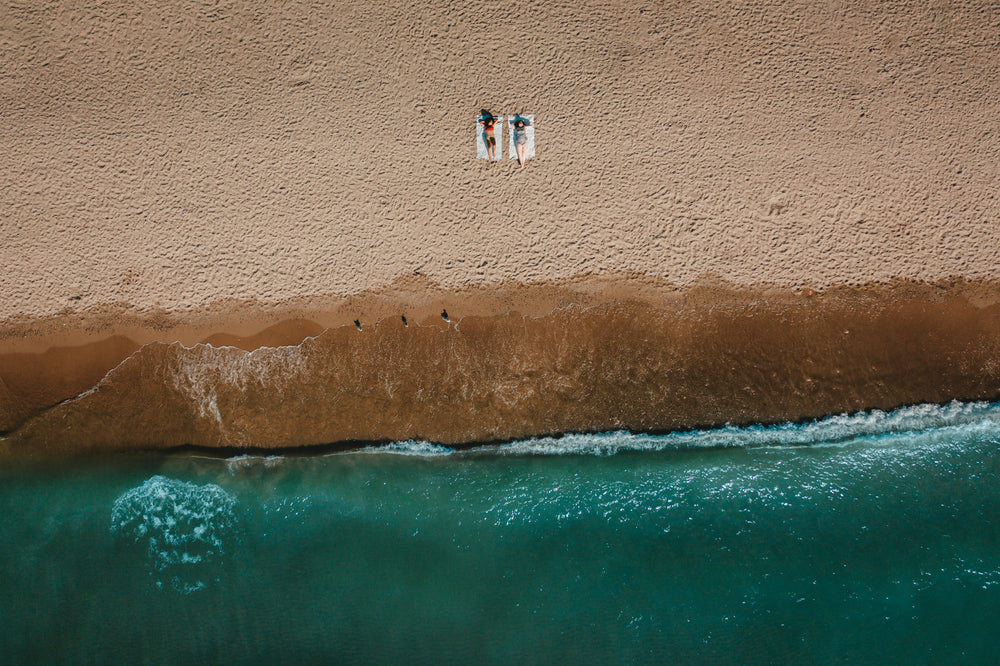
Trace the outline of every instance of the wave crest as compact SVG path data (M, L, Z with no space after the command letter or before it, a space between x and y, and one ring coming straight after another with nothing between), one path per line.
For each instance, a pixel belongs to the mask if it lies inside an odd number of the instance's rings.
M569 434L557 437L531 438L498 445L492 445L456 450L420 441L412 441L364 449L365 453L401 454L428 457L455 455L585 455L608 456L626 452L642 452L797 446L816 446L846 444L857 440L916 434L924 438L965 436L969 438L1000 437L1000 403L975 402L965 403L956 401L945 405L921 404L887 412L879 410L839 415L799 424L787 423L768 426L729 426L656 435L622 431L597 434Z

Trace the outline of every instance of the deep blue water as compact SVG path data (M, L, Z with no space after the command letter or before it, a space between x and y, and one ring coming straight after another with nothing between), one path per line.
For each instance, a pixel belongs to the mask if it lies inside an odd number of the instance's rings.
M859 663L982 663L996 661L1000 612L1000 404L951 404L827 419L813 424L727 429L659 436L614 433L528 441L461 452L410 442L379 450L309 457L122 456L57 463L4 462L0 477L0 657L2 663L473 663Z

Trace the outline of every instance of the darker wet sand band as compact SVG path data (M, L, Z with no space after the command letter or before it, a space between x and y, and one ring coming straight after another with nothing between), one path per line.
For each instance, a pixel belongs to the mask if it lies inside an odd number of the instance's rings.
M238 336L219 329L203 338L214 344L187 346L167 339L138 342L118 334L80 346L0 355L0 414L11 451L87 451L178 447L275 448L414 439L457 445L575 431L661 431L718 425L794 421L844 412L917 403L1000 398L1000 285L968 282L886 284L815 292L719 285L674 289L627 286L590 292L586 281L568 285L516 286L526 304L558 306L541 315L501 311L484 295L430 293L404 325L400 315L388 316L391 302L362 296L341 304L342 311L315 312L316 319L344 320L352 307L384 308L377 322L323 326L308 318L287 319L251 336ZM429 309L447 301L452 309L451 322Z

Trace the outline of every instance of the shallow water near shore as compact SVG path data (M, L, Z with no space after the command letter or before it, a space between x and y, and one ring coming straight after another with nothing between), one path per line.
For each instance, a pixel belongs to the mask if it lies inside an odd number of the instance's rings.
M993 657L1000 614L1000 404L954 403L840 417L799 425L725 429L653 436L616 433L533 440L460 451L414 442L333 455L221 458L151 455L93 458L62 465L7 461L0 475L0 651L9 662L297 662L320 659L353 663L470 662L580 663L934 661L983 662Z

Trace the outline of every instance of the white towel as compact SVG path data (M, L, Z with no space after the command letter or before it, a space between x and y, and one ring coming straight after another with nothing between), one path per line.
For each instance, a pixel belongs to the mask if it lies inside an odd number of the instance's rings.
M509 153L510 159L518 159L516 147L516 141L520 133L523 132L525 136L525 160L535 158L535 118L534 114L516 114L506 116L509 129ZM519 131L515 129L513 123L519 119L524 121L528 125L524 129Z
M476 138L477 158L484 159L488 159L488 153L485 141L485 132L484 127L478 123L485 118L481 115L477 115L475 128L476 132ZM502 159L502 132L503 120L502 116L497 116L494 128L494 135L497 141L494 154L494 161L498 161Z

